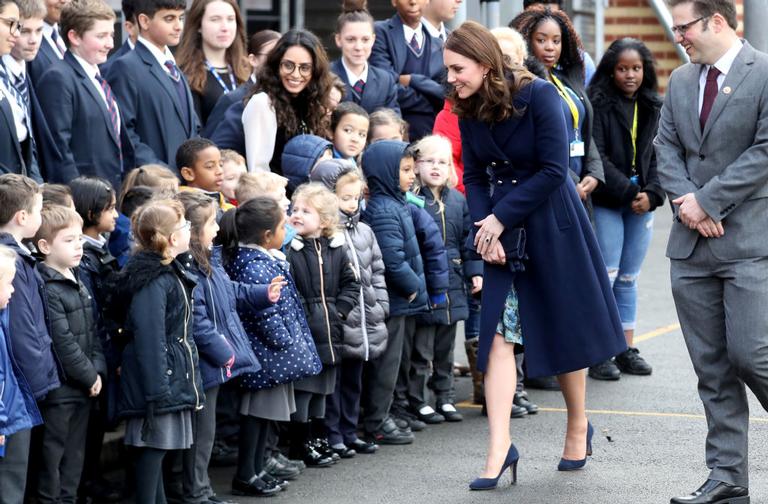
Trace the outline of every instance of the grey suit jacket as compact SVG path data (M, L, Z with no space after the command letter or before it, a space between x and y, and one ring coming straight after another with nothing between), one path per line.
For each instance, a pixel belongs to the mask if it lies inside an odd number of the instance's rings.
M768 55L757 51L745 41L722 85L714 103L704 130L700 129L698 107L699 79L702 65L688 63L676 69L671 75L661 115L658 134L654 141L661 184L671 200L687 193L694 193L699 204L710 217L723 223L725 233L724 237L709 239L712 252L719 260L734 260L768 256L768 234L765 229L768 216ZM676 219L672 227L667 248L667 256L673 259L686 259L690 256L699 240L705 239Z

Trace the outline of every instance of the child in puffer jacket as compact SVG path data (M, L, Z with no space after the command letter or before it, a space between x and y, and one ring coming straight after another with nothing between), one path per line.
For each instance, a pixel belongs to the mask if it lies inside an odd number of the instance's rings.
M333 146L331 142L319 136L308 134L294 136L286 144L281 157L282 175L288 179L287 193L290 198L297 187L309 181L310 174L315 165L322 160L333 158Z
M357 427L359 416L363 369L367 363L378 358L385 348L387 341L386 319L389 311L389 304L383 259L373 231L367 224L360 222L359 203L362 195L363 183L362 175L351 160L335 159L319 162L310 176L311 180L323 183L327 188L335 192L339 202L341 224L347 244L346 248L360 282L358 301L344 323L344 340L342 350L342 360L337 377L336 391L326 401L326 426L329 432L328 439L332 449L342 457L349 457L357 453L374 454L378 447L375 443L360 440L357 436Z

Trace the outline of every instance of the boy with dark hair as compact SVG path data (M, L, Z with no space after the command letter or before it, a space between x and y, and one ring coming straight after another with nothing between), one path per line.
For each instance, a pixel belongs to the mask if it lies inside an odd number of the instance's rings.
M66 183L81 175L99 176L107 180L115 187L119 187L124 169L133 167L133 149L117 99L109 85L100 73L98 65L104 63L107 51L112 48L115 16L113 10L102 0L73 0L62 9L60 24L67 48L63 60L55 63L39 80L36 86L41 104L47 115L51 133L63 160L48 176L49 182Z
M177 66L168 46L176 46L180 41L186 4L184 0L136 0L134 13L139 27L139 34L135 50L116 60L110 67L107 79L118 98L125 121L124 125L133 141L136 165L159 163L175 168L175 155L178 148L184 141L197 136L200 128L188 82Z
M67 207L52 205L42 210L42 223L34 239L35 247L46 258L38 266L38 270L45 283L45 292L51 325L51 337L68 381L61 387L49 393L41 403L41 408L44 424L41 430L42 447L40 455L40 466L35 476L35 493L39 502L75 502L84 460L86 440L92 399L100 394L102 387L102 377L106 376L106 365L96 330L91 295L76 273L83 251L81 239L83 220L75 211Z
M121 6L123 21L123 27L127 35L124 43L115 51L111 54L106 62L100 65L101 74L107 76L109 68L114 61L127 54L134 49L138 38L138 26L135 14L135 0L122 0Z
M14 294L13 301L9 306L9 325L11 349L23 377L28 384L36 401L41 401L48 393L61 385L48 329L46 309L43 296L44 284L35 267L36 260L22 242L33 237L39 229L41 222L42 196L39 186L32 179L16 174L2 174L0 178L0 244L7 246L16 252L16 274L13 281ZM13 451L0 461L0 486L2 490L0 502L21 502L25 491L31 434L29 430L15 434Z
M223 179L223 173L221 153L217 146L210 140L203 138L195 138L186 141L179 148L176 154L176 164L179 169L183 182L180 190L195 190L202 191L213 199L218 205L220 212L234 208L220 192Z

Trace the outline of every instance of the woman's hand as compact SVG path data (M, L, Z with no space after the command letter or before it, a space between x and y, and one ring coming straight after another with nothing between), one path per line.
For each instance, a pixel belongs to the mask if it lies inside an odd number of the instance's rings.
M473 276L471 279L472 286L471 287L471 294L475 294L481 291L483 286L483 277L481 276Z
M483 256L484 261L487 253L497 245L500 234L504 231L505 227L496 217L493 213L480 221L473 223L480 228L477 232L474 241L474 245L478 254Z
M486 253L482 255L482 259L486 262L493 264L502 265L506 263L506 259L505 254L503 247L497 240L489 249Z
M650 201L648 196L646 192L639 192L635 197L632 203L632 211L639 215L646 213L650 210Z
M271 281L268 288L268 298L271 303L274 304L278 302L280 298L282 288L288 283L284 281L284 276L275 276Z
M577 186L577 190L582 200L586 200L586 198L598 187L599 182L594 176L588 175L581 180Z

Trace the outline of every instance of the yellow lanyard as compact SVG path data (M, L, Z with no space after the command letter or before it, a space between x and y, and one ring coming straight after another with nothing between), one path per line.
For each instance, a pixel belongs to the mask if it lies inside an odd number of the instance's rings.
M563 84L551 71L549 74L550 79L557 89L559 94L567 104L571 112L574 130L578 132L579 130L579 117L580 117L578 108Z
M634 105L633 122L631 132L631 137L633 152L632 168L634 173L636 163L637 145L636 147L638 124L638 105L636 99Z

